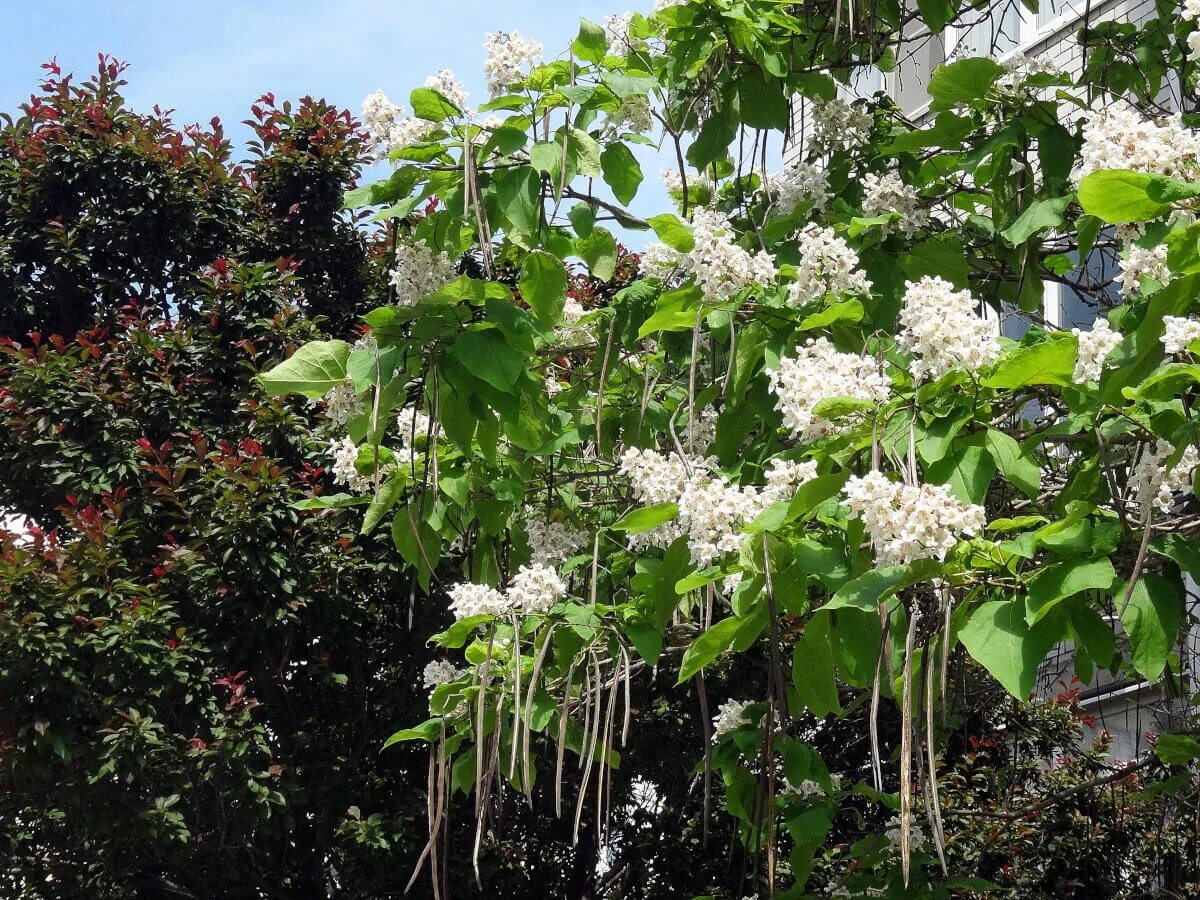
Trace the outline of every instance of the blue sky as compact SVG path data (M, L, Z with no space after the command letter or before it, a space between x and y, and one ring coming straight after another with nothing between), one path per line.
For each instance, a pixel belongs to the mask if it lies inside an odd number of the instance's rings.
M126 96L135 109L148 109L155 104L176 109L176 123L205 122L217 114L236 145L247 135L240 121L248 116L250 104L265 91L273 91L279 100L313 94L358 112L364 95L380 87L395 101L407 106L407 93L440 67L452 68L470 92L474 106L486 100L482 71L484 32L514 29L543 43L550 58L566 47L576 34L580 15L600 23L607 14L627 11L610 0L491 0L367 0L267 2L171 2L139 0L61 0L55 3L0 0L0 110L12 113L36 87L42 62L55 55L63 69L84 78L94 70L97 52L107 52L130 63ZM663 210L667 201L657 183L658 161L644 161L647 179L635 207ZM648 9L651 0L643 0L632 7Z

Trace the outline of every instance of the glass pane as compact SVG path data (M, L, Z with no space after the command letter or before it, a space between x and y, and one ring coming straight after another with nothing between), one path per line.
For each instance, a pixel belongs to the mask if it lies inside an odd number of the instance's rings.
M1039 28L1050 24L1074 9L1072 0L1041 0L1036 18L1036 23Z

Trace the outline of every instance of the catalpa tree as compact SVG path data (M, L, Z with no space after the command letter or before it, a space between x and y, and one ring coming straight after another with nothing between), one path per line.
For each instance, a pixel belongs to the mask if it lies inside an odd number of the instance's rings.
M1200 573L1193 488L1199 436L1193 413L1200 235L1192 210L1200 189L1200 135L1158 106L1164 89L1195 102L1196 4L1179 14L1169 3L1140 28L1115 21L1083 29L1084 73L1076 78L1033 59L962 58L934 70L920 121L905 119L885 95L851 101L847 86L864 67L895 68L898 36L923 23L933 31L988 4L787 4L763 0L660 1L654 13L583 22L572 46L555 58L515 32L487 36L489 99L476 110L447 70L411 92L410 114L380 93L368 98L363 119L393 174L346 197L395 231L391 303L368 313L363 340L310 342L259 380L269 391L320 400L341 433L329 447L341 493L312 500L308 507L363 505L363 532L386 526L425 603L444 605L456 621L432 639L446 654L426 671L432 717L391 737L430 745L427 848L435 892L446 869L452 807L475 816L475 861L501 796L550 790L557 813L604 836L622 746L643 716L630 694L664 675L693 689L704 740L693 748L705 819L734 821L744 862L729 871L729 896L946 896L996 887L947 867L971 813L943 807L944 753L963 716L953 685L994 679L1017 701L1028 701L1047 652L1069 640L1081 682L1105 669L1185 688L1177 646L1186 623L1187 575ZM822 730L853 713L872 752L867 772L832 772L817 748ZM646 218L629 211L644 181L637 146L657 146L674 165L664 176L674 208ZM1096 780L1100 784L1189 763L1200 748L1186 733L1161 736L1154 755ZM1066 285L1097 314L1089 330L1061 328L1042 314L1046 284ZM846 808L864 817L860 841L832 843L830 829ZM632 274L618 237L653 230ZM715 696L705 672L746 660ZM1013 822L1058 802L1052 797L1001 813ZM1119 278L1095 278L1091 260L1119 259ZM881 717L897 722L895 742L881 742ZM1020 339L1002 336L1001 320L1022 322ZM654 771L636 772L653 804ZM1174 780L1178 803L1188 803L1187 779ZM564 792L564 766L581 773Z

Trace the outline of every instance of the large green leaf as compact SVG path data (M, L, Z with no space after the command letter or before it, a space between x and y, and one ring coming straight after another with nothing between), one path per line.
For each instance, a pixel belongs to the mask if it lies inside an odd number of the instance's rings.
M1108 591L1117 577L1110 561L1106 557L1094 560L1070 560L1042 569L1030 583L1026 604L1027 608L1026 617L1031 626L1040 621L1053 611L1061 601L1084 591L1093 590Z
M612 526L614 530L632 533L638 533L645 532L677 517L679 510L677 504L668 502L635 509L625 515Z
M1169 205L1150 196L1151 176L1144 173L1122 170L1101 170L1088 174L1081 180L1078 194L1080 203L1086 212L1112 224L1149 221L1163 214L1169 209Z
M938 110L948 109L960 103L968 103L985 97L1005 69L996 61L986 57L973 57L937 66L930 80L928 91L933 100L932 108Z
M417 87L410 93L410 101L415 116L422 119L435 122L440 122L446 119L461 115L461 110L441 93L429 87Z
M1023 600L986 602L977 608L960 631L960 640L974 659L986 668L1011 695L1023 701L1029 698L1036 680L1038 667L1058 638L1059 627L1055 617L1046 618L1033 627L1026 622Z
M471 373L501 391L510 391L515 385L525 366L525 357L519 352L510 347L496 328L479 330L469 330L462 333L450 349L451 354Z
M648 221L659 240L679 252L690 252L694 246L694 239L691 229L682 223L675 214L666 213L650 217Z
M986 434L986 446L1002 475L1031 499L1035 499L1041 491L1041 473L1039 467L1028 455L1023 452L1020 444L1005 432L989 428Z
M575 56L587 62L598 63L603 61L607 51L608 41L605 29L601 26L581 17L578 35L572 45L572 51Z
M1068 386L1072 384L1076 353L1076 339L1070 332L1055 332L1042 335L1013 347L999 362L991 375L984 379L984 384L990 387L1012 390L1029 385L1047 385Z
M796 642L793 654L793 684L800 699L814 716L822 717L831 713L840 714L841 708L835 676L834 654L830 632L830 614L818 613L811 618L803 634Z
M600 159L604 180L612 188L614 196L623 204L629 204L634 198L643 179L643 175L640 165L626 144L618 141L609 144L604 150Z
M276 396L295 392L311 399L319 398L332 388L342 383L347 376L347 362L350 351L349 344L340 340L310 342L297 350L290 358L258 376L257 380L269 394Z
M523 297L538 318L551 323L558 323L565 303L567 284L567 275L562 261L549 253L540 250L529 253L522 264L519 285Z
M1164 577L1153 574L1143 574L1135 586L1121 618L1129 638L1132 664L1135 670L1150 682L1156 681L1163 672L1183 619L1183 602L1175 584Z

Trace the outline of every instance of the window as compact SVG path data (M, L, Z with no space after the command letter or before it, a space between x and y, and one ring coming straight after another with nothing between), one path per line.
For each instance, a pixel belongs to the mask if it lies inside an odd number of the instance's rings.
M1036 25L1039 30L1055 22L1062 17L1074 11L1074 0L1041 0L1035 21Z
M970 26L965 35L965 55L1003 57L1014 51L1021 42L1022 15L1017 0L1001 0L989 10L986 17Z

